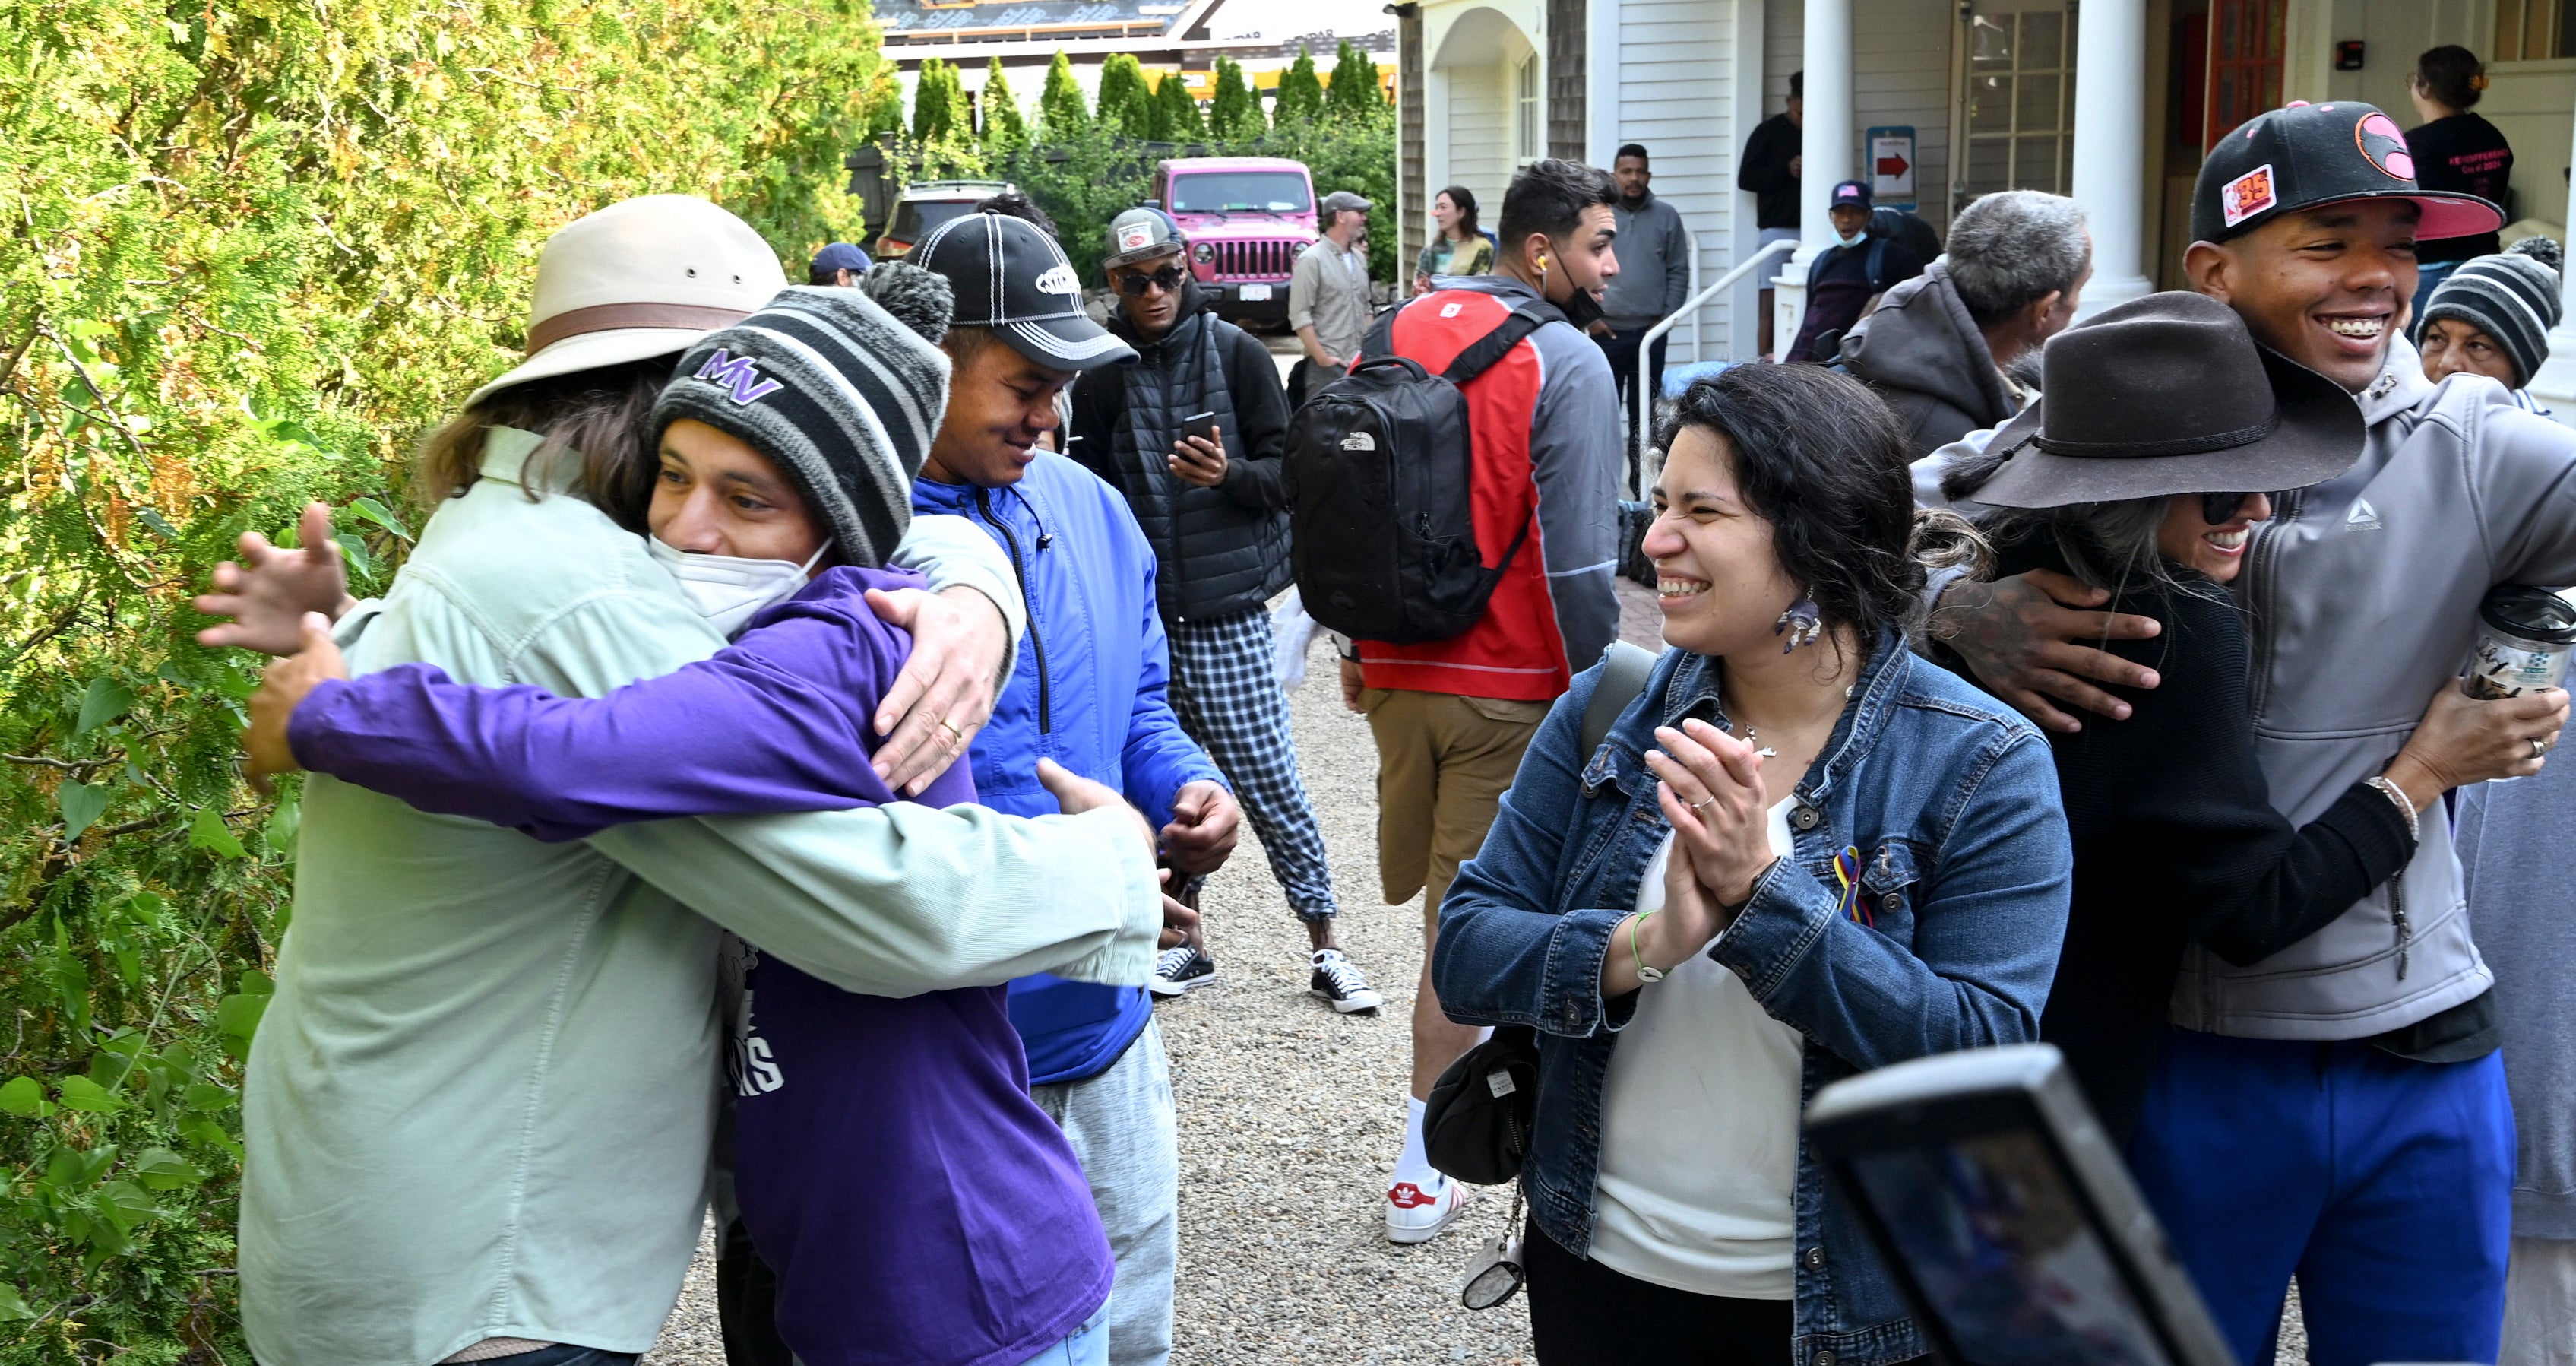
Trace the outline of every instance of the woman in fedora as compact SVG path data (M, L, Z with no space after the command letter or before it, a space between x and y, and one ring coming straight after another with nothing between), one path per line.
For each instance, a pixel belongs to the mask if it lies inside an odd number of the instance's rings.
M2049 342L2042 399L1999 431L1985 451L1949 467L1943 491L1983 506L1979 523L2003 575L2050 568L2114 595L2105 610L2154 618L2158 636L2103 646L2157 671L2153 689L2115 689L2134 709L2126 721L2050 735L2075 850L2073 908L2041 1033L2065 1051L2096 1112L2119 1141L2138 1127L2167 1032L2167 1005L2189 940L2234 964L2251 964L2314 932L2407 865L2422 815L2452 786L2535 771L2539 721L2442 687L2397 757L2302 826L2275 810L2256 760L2247 685L2248 621L2227 587L2241 573L2253 525L2273 515L2270 494L2328 480L2352 465L2365 443L2361 412L2340 385L2256 345L2239 317L2221 302L2191 293L2160 293L2116 307Z

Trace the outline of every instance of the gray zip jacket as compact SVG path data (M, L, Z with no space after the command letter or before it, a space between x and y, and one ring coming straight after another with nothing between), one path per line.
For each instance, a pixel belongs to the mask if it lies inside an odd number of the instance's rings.
M1624 331L1648 329L1680 308L1689 298L1691 240L1677 211L1668 202L1650 193L1643 204L1632 210L1620 199L1612 204L1617 235L1614 249L1622 270L1609 285L1602 302L1605 319L1613 329Z
M2509 390L2484 377L2454 376L2437 387L2422 378L2419 356L2403 338L2393 338L2387 368L2358 399L2370 428L2366 452L2344 476L2282 497L2272 520L2258 524L2237 591L2252 615L2250 685L2256 749L2275 806L2295 825L2315 819L2352 784L2381 771L2404 745L2437 687L2449 686L2470 651L2479 601L2494 584L2576 585L2576 432L2514 406ZM2411 866L2314 935L2250 967L2236 968L2195 945L2187 954L2170 1017L2185 1028L2239 1037L2325 1041L2365 1038L2417 1022L2488 991L2494 979L2472 940L2448 821L2428 811ZM1939 463L1966 444L1981 447L1992 433L1977 433L1925 459Z

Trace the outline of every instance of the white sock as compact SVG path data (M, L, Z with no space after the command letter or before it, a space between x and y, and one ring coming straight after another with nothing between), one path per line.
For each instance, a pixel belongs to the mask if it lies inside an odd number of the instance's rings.
M1423 1100L1408 1097L1408 1115L1401 1154L1390 1184L1411 1183L1425 1192L1436 1191L1445 1179L1428 1161L1424 1145L1423 1129L1426 1106Z

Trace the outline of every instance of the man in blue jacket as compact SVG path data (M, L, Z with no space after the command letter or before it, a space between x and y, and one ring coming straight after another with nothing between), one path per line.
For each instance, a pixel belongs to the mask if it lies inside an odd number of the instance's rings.
M1181 873L1211 872L1232 849L1240 813L1217 768L1182 729L1168 703L1168 650L1155 595L1155 559L1123 496L1081 466L1035 444L1058 424L1056 396L1079 370L1134 361L1136 353L1085 315L1073 271L1052 238L1025 219L981 211L942 224L917 247L911 259L947 279L956 294L955 320L944 344L953 364L948 411L912 494L916 514L960 514L988 531L1013 563L1030 615L1018 660L970 754L980 802L1004 813L1057 809L1035 774L1041 757L1120 790L1159 827L1167 859ZM1159 1366L1169 1355L1179 1176L1169 1068L1143 987L1105 987L1041 975L1010 984L1009 1012L1027 1050L1033 1097L1064 1127L1083 1165L1118 1264L1110 1305L1110 1360L1120 1366Z

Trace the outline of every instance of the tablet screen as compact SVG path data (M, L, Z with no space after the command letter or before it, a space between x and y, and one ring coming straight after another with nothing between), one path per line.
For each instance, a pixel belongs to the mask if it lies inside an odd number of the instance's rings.
M1848 1164L1967 1366L2167 1366L2169 1360L2147 1315L2090 1223L2063 1169L2034 1131L2007 1129L1853 1156Z

